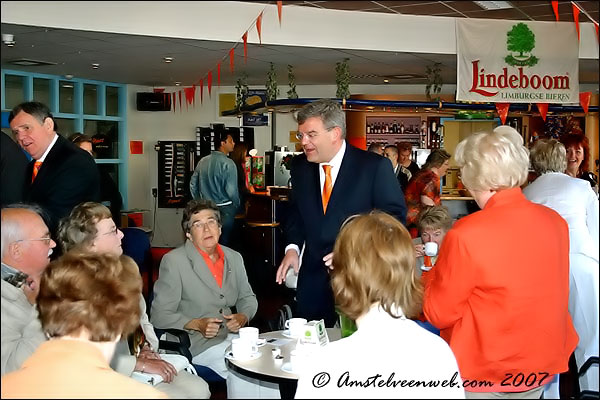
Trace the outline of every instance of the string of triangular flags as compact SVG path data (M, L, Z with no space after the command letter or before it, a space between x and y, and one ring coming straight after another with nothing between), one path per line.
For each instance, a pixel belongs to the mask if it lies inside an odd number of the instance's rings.
M503 125L505 123L508 113L510 107L510 103L495 103L496 109L499 116ZM589 113L588 112L589 106L592 94L592 92L579 92L579 103L583 109L585 114ZM536 103L537 108L543 120L546 121L549 103Z
M573 1L570 1L572 9L573 17L578 37L578 40L580 40L580 36L579 15L583 11L587 17L591 20L595 27L597 35L597 39L600 40L599 33L599 25L598 21L593 20L590 15L589 15L583 10ZM550 1L555 15L556 21L559 21L559 10L558 12L559 5L559 1Z
M165 101L170 104L174 113L178 106L180 113L183 109L183 103L185 100L185 106L187 110L191 104L194 108L197 88L199 89L200 103L203 103L204 83L206 82L208 94L211 98L213 79L213 70L210 70L199 79L191 87L187 87L175 92L168 93L164 93L164 89L155 89L155 92L163 92L165 97ZM253 21L241 37L244 48L244 63L246 63L248 54L247 48L248 32L255 26L257 31L260 44L262 44L262 22L263 14L266 8L266 6ZM240 42L239 39L224 57L215 65L216 73L217 85L220 86L221 80L221 64L229 57L229 70L232 75L235 69L235 49ZM282 1L277 1L277 8L279 24L281 27L282 15ZM177 101L179 104L177 107Z

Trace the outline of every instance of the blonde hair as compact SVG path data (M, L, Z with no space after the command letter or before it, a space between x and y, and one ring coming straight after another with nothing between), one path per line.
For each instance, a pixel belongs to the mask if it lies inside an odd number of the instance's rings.
M416 275L416 258L413 243L407 230L398 220L386 213L375 211L369 214L351 217L344 223L335 243L333 259L333 269L331 282L336 303L340 311L350 318L355 319L367 312L373 303L378 303L390 315L395 318L402 317L394 307L401 309L405 316L410 318L418 316L421 312L423 290L420 279Z
M447 207L440 205L427 207L420 212L417 221L417 227L420 232L427 228L434 229L441 229L445 232L449 231L452 226L453 222L452 218Z
M540 175L549 172L559 172L564 173L567 167L567 160L565 147L562 143L555 139L541 139L536 141L530 152L531 163L534 170Z
M496 128L491 132L481 132L473 134L460 142L456 148L455 160L461 171L461 179L467 189L480 191L491 190L499 190L517 187L526 182L528 174L529 158L529 151L523 144L522 136L513 128L505 125Z
M84 328L89 332L91 341L112 341L120 335L125 336L134 331L140 320L139 298L142 286L141 278L138 267L132 259L126 256L118 257L110 254L82 253L71 250L53 262L44 271L37 300L39 315L43 329L50 337L77 334Z

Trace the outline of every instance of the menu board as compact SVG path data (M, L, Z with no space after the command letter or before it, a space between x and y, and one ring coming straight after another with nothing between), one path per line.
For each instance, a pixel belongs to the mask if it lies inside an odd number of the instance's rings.
M191 198L189 187L191 177L194 171L196 163L196 157L195 153L196 145L195 141L160 141L157 143L158 157L158 207L163 208L184 208L186 204Z

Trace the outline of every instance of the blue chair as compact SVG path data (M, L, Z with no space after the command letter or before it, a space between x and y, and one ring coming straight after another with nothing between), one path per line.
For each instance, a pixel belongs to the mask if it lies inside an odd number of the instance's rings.
M151 303L153 282L152 269L152 261L150 249L151 245L150 240L147 233L141 229L134 227L129 227L121 229L124 235L122 242L123 253L133 259L137 264L144 283L144 296L147 305Z

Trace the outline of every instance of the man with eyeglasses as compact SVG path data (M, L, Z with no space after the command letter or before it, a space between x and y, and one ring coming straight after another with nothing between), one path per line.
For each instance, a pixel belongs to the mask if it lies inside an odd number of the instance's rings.
M399 183L394 174L391 163L383 157L356 148L345 143L346 127L344 111L335 100L323 99L306 105L297 113L298 136L305 154L294 158L291 168L292 195L289 215L284 224L287 244L284 257L276 273L276 282L282 284L290 267L298 274L297 293L297 316L312 320L324 319L327 326L333 326L337 318L335 313L333 296L329 281L328 268L332 268L331 263L333 246L340 227L347 217L377 209L389 213L404 224L406 216L406 207ZM304 245L301 269L299 263L300 248Z
M1 210L1 298L1 375L18 369L21 365L45 339L35 306L36 299L39 289L39 280L42 273L49 263L49 258L56 244L50 237L50 233L41 216L41 211L38 207L21 204L7 206Z
M8 121L18 143L33 159L28 166L24 201L39 204L49 216L48 222L51 234L55 233L60 219L68 214L74 206L85 201L100 201L100 181L98 169L93 159L83 150L79 148L57 133L55 122L47 106L38 102L26 102L18 105L11 110Z

